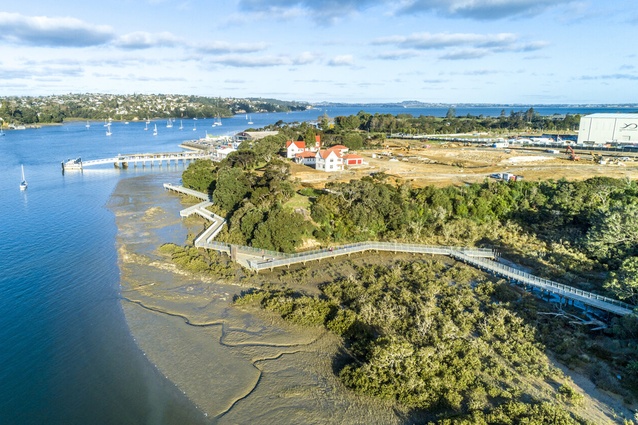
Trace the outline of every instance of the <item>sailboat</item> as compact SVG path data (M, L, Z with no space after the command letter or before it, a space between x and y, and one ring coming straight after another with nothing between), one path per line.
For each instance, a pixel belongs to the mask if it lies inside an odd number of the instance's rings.
M90 128L90 124L88 120L87 121L85 126L88 130Z
M194 121L193 131L196 131L196 122ZM194 120L196 119L195 117Z
M145 126L144 130L147 131L148 129L148 121L145 125Z
M110 124L108 124L107 127L106 136L110 136L112 135L111 128Z
M168 119L166 127L168 128L172 128L173 127L172 120L170 119Z
M252 121L249 117L248 122L248 124L251 125L254 123Z
M180 125L179 130L183 130L183 124L181 119L180 121Z
M217 115L212 125L213 127L218 126L222 126L221 118L220 115Z
M157 126L155 123L153 134L153 136L157 136L158 133Z
M23 191L27 189L28 185L27 181L26 181L24 173L24 168L21 164L22 178L20 185L20 190Z

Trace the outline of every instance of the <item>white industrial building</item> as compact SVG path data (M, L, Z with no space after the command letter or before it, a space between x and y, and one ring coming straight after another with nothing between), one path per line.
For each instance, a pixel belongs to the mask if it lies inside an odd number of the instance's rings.
M618 144L623 145L634 144L638 144L638 114L632 113L597 113L581 117L577 144L594 144L598 145L609 144Z

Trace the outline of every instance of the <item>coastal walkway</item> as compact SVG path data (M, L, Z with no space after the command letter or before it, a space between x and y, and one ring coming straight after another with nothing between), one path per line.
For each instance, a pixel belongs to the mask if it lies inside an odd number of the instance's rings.
M196 247L205 247L204 245L212 242L222 229L227 220L222 217L206 209L214 204L210 199L209 195L201 192L186 188L180 185L174 185L166 182L163 186L166 190L170 190L198 198L204 201L180 211L180 217L187 217L196 214L213 223L207 228L194 240Z
M468 247L436 246L403 243L370 241L343 245L336 247L290 254L251 247L213 241L225 223L224 219L207 210L206 207L212 205L208 195L179 186L166 183L164 188L197 197L205 201L180 211L180 216L187 216L195 213L214 223L196 238L195 247L209 249L228 254L232 260L253 271L272 270L276 268L325 259L333 259L340 256L370 251L378 251L439 255L445 255L496 276L505 278L509 281L527 287L535 288L541 291L558 296L560 300L570 300L592 308L622 316L633 314L634 306L621 301L586 291L546 279L538 277L498 262L498 254L494 249Z
M454 252L451 256L458 260L495 275L524 286L535 288L541 291L557 295L562 302L563 299L578 302L586 306L616 314L622 316L632 314L635 307L631 305L618 300L582 290L546 279L541 278L495 261L488 261L484 259L466 255L461 252Z
M161 167L165 161L169 167L173 161L176 165L181 161L184 163L198 159L214 159L214 153L203 151L187 151L183 152L147 153L119 155L115 157L90 160L85 161L80 158L64 161L61 163L63 171L68 170L81 170L87 167L106 164L112 164L117 168L126 168L132 163L136 168L139 164L144 167L148 163L151 167L156 163Z

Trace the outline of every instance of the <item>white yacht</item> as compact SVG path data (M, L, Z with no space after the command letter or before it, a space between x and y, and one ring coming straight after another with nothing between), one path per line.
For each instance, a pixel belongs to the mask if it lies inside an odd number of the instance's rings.
M23 191L27 189L28 185L27 181L26 181L24 173L24 168L21 164L22 178L20 185L20 190Z

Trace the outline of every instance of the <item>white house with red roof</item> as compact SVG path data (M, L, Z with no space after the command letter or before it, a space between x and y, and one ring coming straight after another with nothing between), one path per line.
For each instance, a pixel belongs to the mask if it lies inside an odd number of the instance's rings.
M316 160L315 169L327 172L342 171L344 167L343 162L343 158L339 151L340 150L332 149L321 150L317 151L315 156Z
M306 145L305 141L287 141L286 144L287 158L291 159L295 158L296 154L306 151Z
M294 160L299 164L301 164L311 166L315 166L316 164L316 152L312 151L305 151L296 154Z

